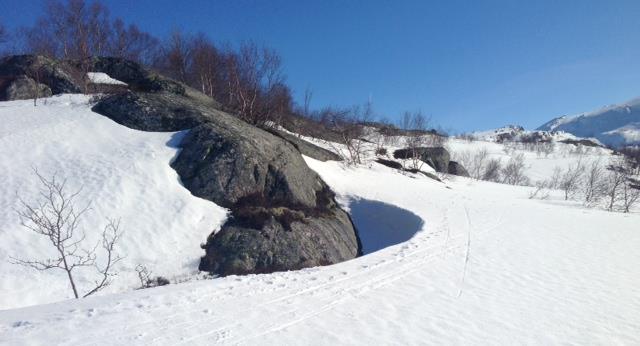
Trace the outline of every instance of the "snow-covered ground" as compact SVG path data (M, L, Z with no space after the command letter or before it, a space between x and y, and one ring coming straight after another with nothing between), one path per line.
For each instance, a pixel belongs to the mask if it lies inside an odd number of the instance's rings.
M198 244L204 242L212 229L226 219L226 210L208 201L194 197L180 184L178 176L168 164L178 151L172 144L185 133L151 133L129 129L91 111L88 102L89 97L80 95L66 95L40 100L36 108L31 101L0 102L0 174L2 181L0 188L0 295L0 309L52 302L72 297L64 271L39 271L10 263L10 258L29 259L55 258L50 245L42 237L23 229L14 209L20 209L18 196L28 203L35 203L38 199L39 182L33 168L47 178L56 173L59 179L67 179L67 191L71 193L82 188L77 201L78 208L91 202L91 209L86 215L81 227L85 230L90 248L97 241L108 218L120 219L123 235L118 252L125 257L116 270L120 273L106 292L128 291L140 284L134 269L137 264L144 264L156 275L161 275L170 279L196 273L199 258L203 253ZM96 278L90 270L80 270L77 279L81 289L91 286Z
M457 179L444 185L422 176L404 175L382 166L347 168L335 162L323 163L307 158L308 163L338 192L343 203L373 204L387 215L414 214L425 221L410 240L341 264L292 272L214 279L9 311L0 313L0 343L13 344L47 343L52 344L271 344L276 345L309 344L637 344L640 340L640 288L639 215L589 210L570 203L526 199L527 188ZM406 225L402 220L387 219L376 226L360 230L365 238L394 231ZM361 207L354 219L366 218L367 208Z
M220 278L10 310L0 311L0 344L71 344L166 345L255 344L278 345L307 344L333 345L338 344L639 344L640 340L640 256L640 213L623 214L585 208L575 202L564 202L556 193L546 200L527 199L532 188L511 186L451 177L442 184L424 176L400 172L374 163L353 167L306 158L307 163L337 192L339 202L349 210L361 236L367 255L339 264L290 272ZM181 187L167 163L176 151L166 144L171 134L142 133L124 128L72 104L50 113L71 114L75 108L83 110L66 123L44 117L65 131L57 144L64 147L72 125L97 134L91 138L76 138L68 145L93 147L93 141L107 141L117 149L102 146L102 166L84 156L72 165L61 159L50 165L61 171L76 172L69 179L88 182L92 172L125 160L130 165L148 163L144 172L130 172L126 175L152 180L170 176L172 190L155 198L135 200L139 203L164 203L157 200L182 198L190 203L204 203L205 211L219 211L215 206L192 197ZM166 213L150 213L131 205L138 215L149 215L135 225L146 229L183 217L167 204L156 207ZM36 118L32 127L12 141L28 138L21 146L35 146L39 155L23 162L44 162L49 145L37 143ZM574 163L574 156L531 160L531 175L544 174L549 166ZM157 248L141 237L143 250L174 256L174 248ZM452 141L448 146L475 149L479 145L500 145L495 143ZM195 229L200 224L192 214L185 217L195 223L173 231L184 237L186 228ZM29 165L7 185L24 184ZM124 150L132 159L112 159L110 150ZM152 160L144 153L151 146L157 158ZM13 266L0 267L4 279ZM104 190L113 191L123 182L117 181ZM103 128L109 128L107 139L99 136ZM16 145L10 149L34 156ZM2 133L2 148L11 142ZM500 147L491 148L492 153L500 156ZM111 174L99 174L100 179L111 179ZM107 195L116 199L124 190ZM3 162L4 174L11 163ZM96 187L92 193L106 193ZM47 135L55 135L51 125ZM156 184L144 184L149 189Z

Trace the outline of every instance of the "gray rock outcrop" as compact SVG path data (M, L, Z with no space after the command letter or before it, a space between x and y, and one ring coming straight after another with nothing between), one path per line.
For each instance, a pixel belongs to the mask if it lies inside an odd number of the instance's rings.
M422 161L428 164L438 172L442 172L447 173L450 159L450 155L446 149L442 147L420 147L418 148L408 148L396 150L394 153L394 158L399 159L407 159L417 157Z
M342 158L337 154L333 152L315 145L303 139L297 137L289 133L275 129L269 128L271 129L266 129L271 133L282 138L292 144L302 154L320 161L326 162L327 161L342 161Z
M231 210L231 216L220 229L211 234L204 245L205 253L201 260L200 269L221 275L261 273L331 264L354 258L362 253L359 238L348 215L335 203L334 194L316 173L307 166L300 153L318 158L335 159L332 155L312 145L299 142L280 134L275 135L221 111L216 101L182 84L149 71L135 63L117 58L93 58L82 61L59 61L36 56L16 56L0 60L0 93L10 91L12 97L26 97L34 86L46 93L48 87L51 93L78 92L87 85L84 71L103 72L113 78L127 83L127 88L101 98L94 106L93 110L127 127L145 131L172 131L189 130L178 145L182 148L171 164L179 175L185 187L194 195L206 199Z
M0 99L5 100L20 100L44 97L48 97L52 95L51 89L47 86L36 81L24 75L11 80L6 80L3 84L2 91L0 94Z
M308 167L296 147L284 139L213 108L214 104L189 96L193 91L187 88L184 95L164 91L151 93L131 92L109 96L94 106L94 110L126 126L146 131L175 131L192 128L180 143L181 151L171 164L179 175L185 187L195 195L231 209L232 215L224 225L210 236L204 246L205 254L200 263L201 270L223 275L273 272L336 263L357 257L361 250L357 234L348 216L336 203L331 191L315 172Z
M30 79L37 83L39 88L46 93L56 94L67 93L80 93L83 75L76 73L77 71L67 63L40 56L30 55L18 55L5 57L0 60L0 81L6 81L0 84L0 100L8 101L6 100L33 98L29 93L16 93L12 94L7 92L7 88L11 87L11 81L26 78ZM21 97L19 98L10 98L12 97Z
M428 164L438 172L468 177L469 175L465 168L460 164L454 161L451 161L449 152L444 147L420 147L418 148L407 148L394 151L394 158L399 159L409 159L415 157Z
M448 167L448 173L454 175L466 177L470 177L470 176L467 170L462 165L455 161L450 161Z

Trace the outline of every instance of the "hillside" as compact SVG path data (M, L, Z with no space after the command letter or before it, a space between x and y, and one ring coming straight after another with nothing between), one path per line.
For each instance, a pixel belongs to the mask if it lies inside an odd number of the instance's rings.
M538 130L549 131L564 131L579 137L587 138L592 137L597 139L603 143L612 146L630 145L640 143L640 97L621 104L608 106L596 111L569 116L563 116L552 120L539 127Z

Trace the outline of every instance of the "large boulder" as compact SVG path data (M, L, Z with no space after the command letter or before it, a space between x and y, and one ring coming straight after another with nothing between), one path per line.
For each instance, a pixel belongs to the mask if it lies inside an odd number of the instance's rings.
M320 187L319 177L306 164L301 156L292 145L264 131L233 118L223 121L219 118L214 122L204 123L191 130L182 142L180 154L172 163L172 167L178 172L184 185L195 195L212 201L224 207L231 207L245 198L271 206L299 206L307 208L316 208L315 193Z
M467 170L459 163L455 161L450 161L448 167L448 173L454 175L466 177L470 177L470 176Z
M179 175L183 184L193 194L230 209L232 215L220 229L211 234L204 246L205 255L201 260L200 269L220 275L258 273L297 269L305 267L337 263L358 256L361 249L357 234L348 216L336 203L331 191L315 172L308 167L296 147L282 138L216 109L214 101L201 96L187 87L184 94L168 92L131 92L109 96L96 104L93 109L128 127L149 131L176 131L190 129L179 144L181 151L171 164Z
M209 119L209 112L198 110L199 105L193 104L187 99L176 94L166 92L152 93L130 92L111 95L104 98L93 107L93 111L108 117L122 125L132 128L145 131L176 131L188 129L195 127Z
M152 72L135 62L121 58L113 57L93 57L88 63L92 72L102 72L108 74L110 77L128 84L131 89L136 91L153 92L166 92L175 94L184 95L186 91L186 87L181 83Z
M396 150L394 153L394 158L399 159L407 159L416 157L428 164L438 172L448 173L448 169L450 158L449 152L444 147L419 147L417 148L408 148Z
M312 209L291 209L283 207L270 208L258 207L244 207L235 210L234 215L222 228L219 232L212 234L205 245L206 254L201 261L199 269L223 275L273 272L332 264L352 259L361 254L361 246L348 215L336 206L331 191L325 186L318 194L317 207Z
M22 75L15 78L7 78L2 82L0 82L0 100L17 100L30 99L42 97L48 97L52 95L51 89L47 86L36 81L26 76Z
M84 75L67 62L51 59L43 56L29 55L6 56L0 60L0 80L16 80L20 78L28 78L32 80L36 83L46 85L52 94L71 93L80 93ZM10 83L2 83L4 90L0 90L0 100L10 100L8 92L6 88L10 87ZM16 95L28 95L24 93ZM38 87L46 90L41 86Z
M416 148L405 148L394 151L394 157L397 159L409 159L415 157L426 163L438 172L451 174L460 176L469 177L467 170L459 163L454 161L451 161L449 152L444 147L420 147Z

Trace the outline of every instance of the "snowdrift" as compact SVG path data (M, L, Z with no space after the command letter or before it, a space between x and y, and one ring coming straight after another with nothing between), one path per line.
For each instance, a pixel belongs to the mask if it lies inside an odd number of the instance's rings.
M212 230L226 219L226 210L208 201L194 197L181 185L176 172L168 165L178 150L173 144L185 133L154 133L131 130L91 111L88 96L78 95L65 95L40 100L35 108L32 100L5 102L0 103L0 174L3 178L0 196L0 263L0 309L52 302L73 297L64 272L50 271L40 272L10 263L12 257L23 259L39 259L56 255L42 237L28 231L21 226L14 209L20 208L18 197L29 203L37 201L40 186L33 168L46 178L56 174L59 179L67 179L68 192L81 191L78 198L78 207L91 203L81 227L85 230L89 244L93 245L99 238L108 218L120 219L124 234L118 252L126 258L116 267L118 274L112 286L103 293L129 291L139 285L135 265L144 264L156 275L177 279L196 273L199 259L203 253L198 244L203 243ZM82 287L90 286L96 278L90 270L78 271L78 284Z

